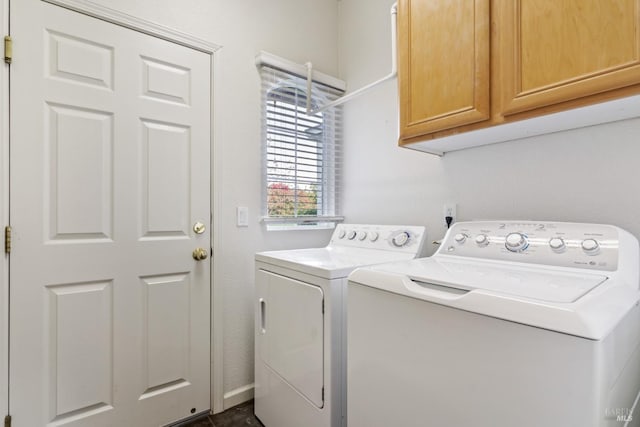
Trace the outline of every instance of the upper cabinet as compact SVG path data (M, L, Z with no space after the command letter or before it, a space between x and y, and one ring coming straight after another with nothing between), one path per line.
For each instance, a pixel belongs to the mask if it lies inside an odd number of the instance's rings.
M444 129L490 119L489 74L489 37L490 27L489 0L451 1L446 0L428 1L416 1L402 0L399 5L398 30L399 58L398 75L401 105L400 114L401 138L409 138Z
M496 58L499 65L501 92L501 113L508 115L635 84L640 82L640 10L638 0L504 0L494 2L495 24L500 36L496 44Z
M537 117L624 97L640 94L640 0L400 0L398 6L398 36L400 112L400 144L429 151L429 144L424 141ZM437 142L438 151L445 151L444 142Z

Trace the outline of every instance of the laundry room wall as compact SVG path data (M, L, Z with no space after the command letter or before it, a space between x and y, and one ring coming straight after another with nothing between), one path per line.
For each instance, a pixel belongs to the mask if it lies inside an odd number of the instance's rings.
M137 17L179 30L222 46L215 56L214 111L214 250L214 343L213 358L215 411L252 397L253 382L253 311L254 255L255 251L323 246L329 241L330 231L266 232L259 222L261 197L260 94L260 79L253 60L259 51L264 50L299 63L312 61L316 69L331 75L337 75L337 0L254 0L232 1L210 0L93 0L103 5ZM249 207L249 227L236 227L236 209L239 205Z
M426 225L430 242L443 236L446 230L443 217L443 203L457 203L457 220L490 219L523 219L601 223L610 223L626 229L640 239L640 119L622 121L448 153L442 158L397 146L398 124L397 82L393 81L383 85L344 106L344 133L345 137L343 207L348 222L403 223ZM350 91L387 74L390 68L390 0L344 0L339 3L339 45L340 77L347 82ZM429 242L423 254L430 255L437 248Z

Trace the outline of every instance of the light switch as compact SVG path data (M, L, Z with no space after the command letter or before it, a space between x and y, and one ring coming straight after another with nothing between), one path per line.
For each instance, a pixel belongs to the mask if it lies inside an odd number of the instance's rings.
M249 223L248 218L249 213L248 212L248 207L237 207L237 226L240 227L248 227Z

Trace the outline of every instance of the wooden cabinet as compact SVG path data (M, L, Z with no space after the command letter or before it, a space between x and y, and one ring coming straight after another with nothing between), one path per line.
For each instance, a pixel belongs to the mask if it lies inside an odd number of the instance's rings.
M401 12L398 18L399 74L401 138L407 138L457 126L490 119L489 78L489 31L490 25L489 0L449 1L418 1L402 0L399 5Z
M501 113L508 115L591 95L640 82L640 2L635 0L504 0L495 2L494 17L500 36L496 41L496 53L501 75Z
M400 107L400 141L402 145L535 117L640 93L640 0L400 0L398 6L398 39Z

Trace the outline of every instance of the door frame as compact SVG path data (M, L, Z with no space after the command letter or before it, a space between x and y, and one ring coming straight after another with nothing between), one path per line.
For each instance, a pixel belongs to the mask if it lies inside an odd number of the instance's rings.
M210 56L211 83L210 106L210 153L211 206L210 235L214 255L218 253L220 244L217 229L219 204L215 195L219 194L215 186L220 180L215 178L218 172L213 170L214 160L218 158L219 152L214 143L214 113L215 109L214 88L218 73L216 53L222 46L177 30L149 21L85 0L40 0L45 2L71 10L158 38L200 51ZM211 379L211 408L214 413L223 411L223 391L222 306L221 293L214 284L214 272L215 256L208 258L211 264L210 285L211 289L210 316L211 344L210 353ZM10 224L9 207L9 65L3 62L0 70L0 230ZM6 254L0 264L0 418L8 414L9 400L9 386L8 381L9 359L9 258ZM10 0L0 0L0 38L10 34Z
M0 70L0 193L0 229L4 230L5 226L9 224L9 92L9 65L3 61ZM3 258L0 264L0 418L2 419L8 414L9 394L8 376L9 366L9 282L8 278L9 270L9 256L3 251ZM9 0L0 0L0 38L10 34L9 19ZM4 51L2 57L4 58Z

